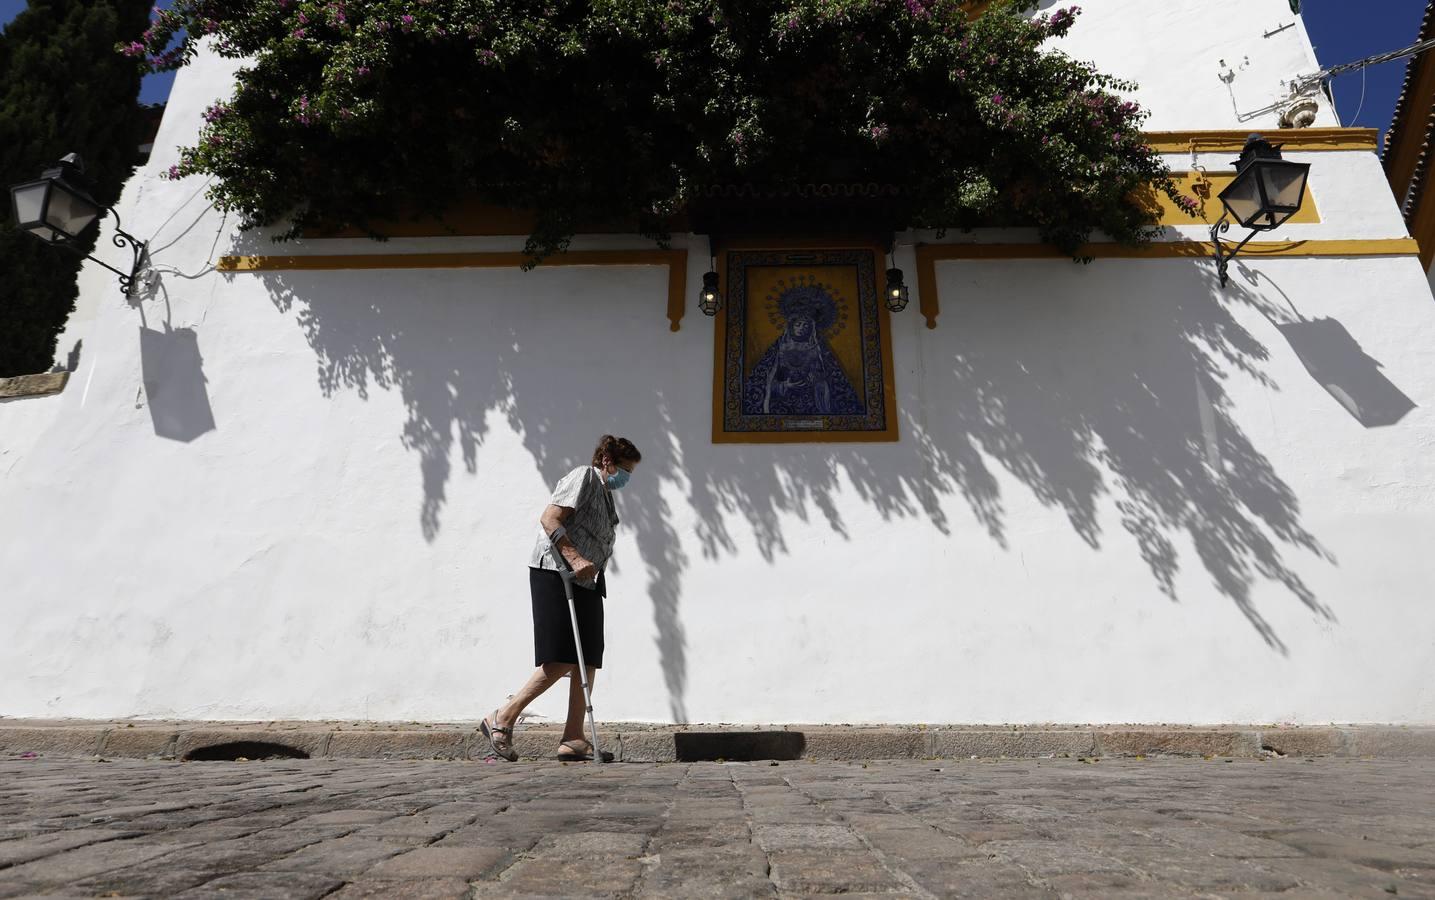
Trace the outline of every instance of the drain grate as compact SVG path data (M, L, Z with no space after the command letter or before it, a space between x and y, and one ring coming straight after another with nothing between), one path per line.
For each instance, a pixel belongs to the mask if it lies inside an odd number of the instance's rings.
M310 759L309 753L281 743L249 741L238 741L205 746L193 749L185 754L183 759L189 761L222 761L280 759Z
M805 749L805 737L802 732L788 731L766 732L679 732L674 735L677 760L685 762L725 760L735 761L786 760L800 759Z

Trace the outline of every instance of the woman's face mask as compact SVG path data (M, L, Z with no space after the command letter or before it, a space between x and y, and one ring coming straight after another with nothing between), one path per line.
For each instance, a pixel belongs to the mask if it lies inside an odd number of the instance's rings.
M631 476L631 472L620 467L613 474L606 476L606 484L609 489L614 490L618 490L624 487L628 482Z

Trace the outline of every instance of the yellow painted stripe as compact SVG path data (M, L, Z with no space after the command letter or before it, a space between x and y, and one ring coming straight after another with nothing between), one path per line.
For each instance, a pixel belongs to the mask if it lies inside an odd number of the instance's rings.
M1154 189L1138 194L1137 200L1155 213L1158 225L1212 225L1225 213L1218 195L1235 179L1234 170L1225 172L1172 172L1172 178L1179 191L1196 199L1201 205L1195 214L1188 213L1178 207L1167 195ZM1321 222L1313 189L1308 186L1303 196L1301 208L1287 221L1292 224L1315 224ZM1204 180L1206 193L1204 197L1197 193L1197 188Z
M1152 131L1143 133L1147 143L1161 153L1240 151L1250 134L1257 132L1286 151L1373 151L1377 149L1378 130L1371 128L1307 128L1303 129L1263 129L1182 131Z
M217 267L221 271L332 270L367 269L458 268L505 268L521 266L530 259L525 253L495 251L491 252L297 255L293 256L226 256L221 258ZM686 260L686 251L652 249L648 250L606 250L572 251L556 254L545 259L540 265L667 265L677 259Z
M1395 239L1272 241L1251 241L1241 250L1241 256L1291 256L1312 257L1335 256L1397 256L1418 254L1418 244L1412 237ZM1051 245L1034 243L926 244L916 247L918 254L934 261L964 259L1072 258ZM1132 246L1109 243L1087 244L1078 254L1098 258L1195 258L1211 256L1211 245L1204 241L1181 240Z
M348 254L272 256L222 256L216 267L221 272L316 271L396 269L479 268L517 268L527 263L530 257L520 252L459 252L451 253ZM684 313L687 271L687 250L604 250L570 251L547 257L540 266L667 266L669 270L668 297L668 315L671 331L678 331Z
M1072 255L1063 253L1050 245L1033 243L973 244L922 244L915 247L920 308L929 328L935 328L940 309L936 283L935 262L958 260L1070 259ZM1241 257L1326 257L1415 256L1419 254L1419 244L1413 237L1395 239L1274 241L1248 243L1241 251ZM1211 244L1201 241L1182 240L1131 246L1109 243L1087 244L1080 254L1099 259L1150 259L1173 258L1211 259Z

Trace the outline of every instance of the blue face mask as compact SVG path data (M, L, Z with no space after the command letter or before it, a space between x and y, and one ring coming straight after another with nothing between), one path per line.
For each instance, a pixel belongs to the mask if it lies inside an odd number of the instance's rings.
M620 468L614 474L606 476L606 484L609 489L616 490L623 488L629 481L631 474L629 471Z

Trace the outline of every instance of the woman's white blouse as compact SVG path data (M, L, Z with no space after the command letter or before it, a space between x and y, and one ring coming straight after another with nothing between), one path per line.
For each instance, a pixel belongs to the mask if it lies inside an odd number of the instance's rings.
M579 552L601 572L612 554L616 537L616 526L619 522L611 492L606 486L601 471L591 466L580 466L559 481L549 502L554 505L574 510L563 523L567 535ZM529 566L535 568L557 570L558 566L549 553L550 544L540 524ZM591 588L596 586L596 575L593 581L574 581L581 586Z

